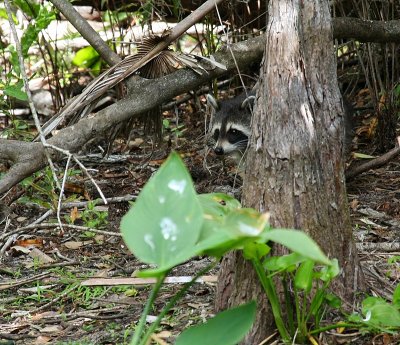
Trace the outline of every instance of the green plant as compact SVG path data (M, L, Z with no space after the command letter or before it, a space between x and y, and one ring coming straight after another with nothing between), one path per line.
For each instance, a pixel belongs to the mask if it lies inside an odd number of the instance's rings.
M108 212L106 211L101 211L96 209L96 203L95 201L88 202L87 207L81 214L81 218L83 221L86 227L93 228L100 228L108 223L107 219L108 217ZM95 235L92 233L87 232L83 235L86 237L92 237Z
M390 303L379 297L372 297L370 296L364 299L362 303L362 308L361 315L358 313L354 313L348 317L348 321L357 325L357 328L363 331L368 331L374 333L398 333L400 329L400 283L396 288L393 294L393 301Z
M268 215L260 213L252 209L241 208L238 201L224 194L196 194L190 176L176 152L172 153L166 162L144 187L135 204L124 217L121 223L121 230L127 246L140 261L157 267L139 272L139 276L156 278L156 283L153 287L135 331L131 345L145 344L164 316L195 281L197 277L210 269L213 264L202 270L173 297L162 310L153 324L145 332L145 321L162 284L169 271L174 267L197 255L208 255L214 257L216 262L227 252L233 249L243 250L245 255L254 265L269 299L278 329L284 341L288 342L293 338L292 329L285 324L272 276L283 271L293 273L298 291L302 290L307 296L310 291L310 281L317 278L328 283L338 271L336 261L328 259L321 251L315 242L302 232L294 230L272 229L267 225ZM197 328L184 331L177 340L178 345L203 343L205 338L209 344L236 344L250 328L255 316L255 304L253 302L227 311ZM284 245L295 253L278 263L276 259L264 260L270 249L265 243L271 241ZM306 325L312 313L317 314L325 295L321 293L311 305L311 310L307 313L301 309L302 303L298 300L297 316L298 322ZM310 274L317 262L323 268L314 275ZM242 327L235 327L239 316ZM234 324L236 332L231 329ZM308 328L303 327L306 334Z
M18 200L22 203L32 202L49 209L51 208L55 208L57 204L59 196L55 182L52 175L51 169L47 167L41 171L36 173L29 177L23 180L21 183L22 186L27 189L27 193Z

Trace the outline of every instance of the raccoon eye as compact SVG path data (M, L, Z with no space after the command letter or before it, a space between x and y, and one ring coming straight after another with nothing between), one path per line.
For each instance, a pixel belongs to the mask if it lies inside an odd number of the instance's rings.
M215 129L214 133L213 134L213 138L216 142L217 141L219 136L219 131L220 133L219 129Z
M244 133L239 130L235 129L230 129L227 134L227 138L230 143L243 143L247 141L248 139L248 138Z

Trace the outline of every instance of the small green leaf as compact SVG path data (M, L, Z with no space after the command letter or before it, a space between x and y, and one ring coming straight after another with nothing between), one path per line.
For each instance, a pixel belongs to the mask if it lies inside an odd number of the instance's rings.
M23 101L27 101L28 99L26 92L21 90L21 86L19 85L7 85L4 89L4 93L7 95Z
M261 259L269 253L271 249L266 243L262 243L251 242L247 243L246 243L243 249L243 254L244 258L248 260L252 260L254 259L259 260Z
M0 18L2 18L6 20L8 20L8 16L6 11L5 8L0 8ZM13 12L11 15L14 23L17 25L19 24L17 23L19 23L17 18L15 14Z
M295 275L294 282L294 283L297 288L306 292L310 292L312 286L313 276L313 271L315 263L311 260L307 260L300 264L300 265Z
M234 345L241 341L250 329L254 321L256 313L256 305L254 301L249 303L220 313L216 316L205 323L197 326L192 327L182 332L175 343L175 345Z
M219 257L230 250L243 247L248 242L263 242L263 233L270 230L267 226L268 216L260 213L252 209L233 209L224 217L206 217L201 233L200 239L197 245L198 253Z
M286 247L292 251L301 255L311 260L327 265L333 265L332 261L327 258L315 241L311 239L308 235L301 231L297 230L278 229L274 229L264 233L264 237L265 241L272 241L280 244Z
M319 278L323 281L327 282L330 281L340 273L340 269L339 264L337 259L332 259L331 262L332 263L330 266L326 266L322 268Z
M354 153L351 154L355 157L353 158L366 159L372 159L376 157L367 154L359 153L354 152Z
M35 16L35 21L30 23L24 32L21 40L21 44L23 53L23 57L27 55L29 49L34 42L37 41L39 33L44 29L46 29L51 22L55 19L55 13L49 8L49 9L45 6L41 5L39 9L37 16Z
M297 253L290 253L290 254L279 256L273 256L266 258L263 265L265 269L269 270L270 271L287 271L291 272L296 269L297 265L304 261L306 259Z
M203 221L202 209L199 203L189 174L178 154L172 153L167 160L145 186L139 195L135 204L123 218L121 224L121 231L126 244L131 251L141 262L158 265L158 270L166 271L188 259L196 253L195 245L199 236Z
M232 210L241 208L240 202L234 198L228 195L221 193L211 193L207 194L202 194L198 195L199 200L203 209L205 219L213 219L222 217L228 214Z
M393 305L394 305L400 308L400 284L398 284L395 289L393 295Z
M337 309L341 307L342 303L341 299L337 296L333 294L329 293L326 293L325 298L327 304L333 308L335 308Z
M73 64L79 67L84 67L86 68L91 66L96 63L99 59L99 54L93 47L89 46L88 46L77 51L77 52L72 60Z

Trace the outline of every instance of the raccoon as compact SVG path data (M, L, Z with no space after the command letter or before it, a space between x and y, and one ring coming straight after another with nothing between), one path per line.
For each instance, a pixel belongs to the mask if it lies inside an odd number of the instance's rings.
M234 159L237 163L242 162L246 151L251 130L250 125L254 105L255 95L255 90L243 93L232 99L221 101L216 101L211 95L207 95L208 103L213 107L210 129L210 134L215 142L214 151L217 155L225 155ZM349 155L354 134L353 129L354 125L353 120L353 114L354 110L348 101L344 96L343 100L344 110L344 158Z
M211 95L207 95L207 99L212 108L212 113L210 129L210 133L215 143L213 151L218 155L225 155L231 157L236 161L240 161L245 153L248 144L248 140L251 132L250 125L253 109L255 97L255 91L248 91L232 99L221 101L217 101Z

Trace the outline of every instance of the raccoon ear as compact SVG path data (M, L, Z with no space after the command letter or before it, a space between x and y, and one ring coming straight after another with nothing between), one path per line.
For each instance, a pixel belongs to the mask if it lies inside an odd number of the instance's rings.
M251 111L252 110L254 106L255 96L254 95L247 97L242 103L240 107L242 109L246 109L244 108L249 107Z
M219 102L210 94L207 94L206 98L209 105L210 104L215 110L219 110L220 108Z

